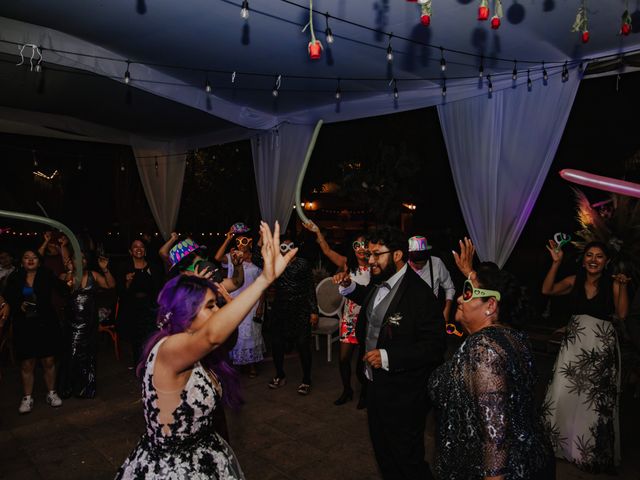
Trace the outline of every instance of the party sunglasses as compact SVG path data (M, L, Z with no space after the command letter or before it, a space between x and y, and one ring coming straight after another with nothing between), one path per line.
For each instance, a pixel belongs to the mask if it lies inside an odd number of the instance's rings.
M364 241L354 241L352 245L354 251L355 250L364 249L366 245L366 242Z
M281 253L286 253L291 250L295 248L294 242L289 242L291 243L284 243L280 244L280 249Z
M239 247L244 247L250 244L252 239L248 237L240 237L236 239L236 245Z
M495 297L496 301L500 301L501 297L500 292L493 290L487 290L476 288L473 284L470 279L465 280L463 287L462 296L463 302L468 302L475 298Z

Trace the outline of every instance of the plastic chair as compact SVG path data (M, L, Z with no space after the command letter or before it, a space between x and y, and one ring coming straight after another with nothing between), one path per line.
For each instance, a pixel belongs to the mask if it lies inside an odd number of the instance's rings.
M319 282L316 288L316 294L318 303L319 319L317 327L312 331L315 341L316 350L320 349L319 337L325 334L327 347L327 361L330 362L332 356L331 345L339 340L339 336L333 334L338 332L340 323L340 316L345 300L343 296L339 293L338 286L333 283L332 277L328 277Z

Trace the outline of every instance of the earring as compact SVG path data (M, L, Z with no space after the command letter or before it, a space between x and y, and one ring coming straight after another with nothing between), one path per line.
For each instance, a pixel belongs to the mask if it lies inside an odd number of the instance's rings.
M486 311L485 314L487 316L491 315L490 314L490 311Z

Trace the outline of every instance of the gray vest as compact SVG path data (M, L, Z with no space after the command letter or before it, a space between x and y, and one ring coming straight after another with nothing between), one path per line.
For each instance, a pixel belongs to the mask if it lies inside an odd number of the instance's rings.
M367 352L376 348L382 324L390 304L394 297L403 278L401 277L396 283L392 289L376 307L375 310L373 307L378 291L374 292L367 308L367 314L368 322L367 327L366 344L365 344Z

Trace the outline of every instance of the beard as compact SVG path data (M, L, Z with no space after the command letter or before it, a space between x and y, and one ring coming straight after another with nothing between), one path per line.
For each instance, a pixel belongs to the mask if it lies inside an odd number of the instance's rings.
M391 262L389 262L384 269L382 269L380 274L375 275L371 274L371 281L374 285L378 285L387 280L397 272L395 264Z

